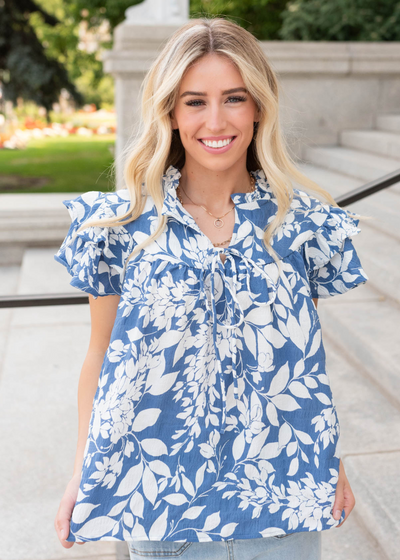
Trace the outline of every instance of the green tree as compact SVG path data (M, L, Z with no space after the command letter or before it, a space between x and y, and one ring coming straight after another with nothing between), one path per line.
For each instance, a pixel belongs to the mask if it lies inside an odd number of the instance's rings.
M70 5L76 21L83 19L89 22L90 26L97 26L101 24L102 20L107 19L112 30L125 19L125 12L127 8L142 2L142 0L65 0Z
M48 56L44 46L38 38L30 22L30 15L37 12L48 27L55 27L58 23L57 19L51 15L31 0L0 0L0 76L4 98L16 102L18 96L26 100L31 100L49 110L58 99L62 89L68 90L78 105L84 100L70 79L64 66L55 58Z
M279 31L282 25L281 13L283 12L287 4L287 0L191 0L190 5L190 17L198 17L223 15L228 17L249 31L259 40L280 40Z
M77 17L78 12L74 3L69 0L36 0L39 5L58 19L56 26L49 26L41 14L37 12L31 15L30 22L42 44L46 49L47 53L56 59L66 68L69 78L73 81L86 103L94 103L99 107L104 103L113 104L113 82L110 76L104 75L99 52L87 52L80 48L79 25L85 19L81 16ZM99 46L111 47L111 42Z
M400 41L400 2L395 0L296 0L288 2L287 9L282 13L283 23L279 36L284 40L329 41Z
M270 40L279 39L278 32L282 24L280 15L285 8L288 0L190 0L190 17L214 16L222 14L235 20L240 25L247 29L261 40ZM88 12L87 17L95 26L104 18L108 19L112 29L124 20L125 10L130 6L141 3L141 0L74 0L75 10L75 16L78 20L84 10Z

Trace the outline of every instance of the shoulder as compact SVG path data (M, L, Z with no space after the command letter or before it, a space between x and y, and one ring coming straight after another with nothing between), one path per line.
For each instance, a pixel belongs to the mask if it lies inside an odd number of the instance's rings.
M295 188L294 195L290 208L289 213L294 213L300 222L303 217L306 225L315 224L319 227L326 225L334 225L334 223L345 226L347 224L354 223L358 224L357 215L342 208L322 201L316 197L302 190Z
M275 234L273 245L285 253L293 251L300 250L303 244L316 237L325 239L330 243L340 244L345 238L360 232L356 215L338 206L331 205L300 189L296 188L292 190L294 195L288 211L282 224Z
M111 192L93 191L89 191L79 195L71 199L63 200L63 204L67 207L72 220L82 223L89 218L96 218L109 217L121 215L128 211L130 203L129 193L127 189Z

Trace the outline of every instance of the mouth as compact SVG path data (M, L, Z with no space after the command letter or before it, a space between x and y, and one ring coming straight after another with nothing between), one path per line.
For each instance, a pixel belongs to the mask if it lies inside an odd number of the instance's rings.
M217 151L227 147L228 146L236 139L236 136L232 136L232 137L224 139L225 140L214 141L199 139L199 142L203 144L205 146L210 149L216 150Z

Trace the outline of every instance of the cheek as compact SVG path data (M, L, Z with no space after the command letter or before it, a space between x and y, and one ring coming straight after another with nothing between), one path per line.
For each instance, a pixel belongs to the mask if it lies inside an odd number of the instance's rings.
M181 136L184 136L188 138L194 136L201 125L200 119L195 115L191 114L189 115L182 115L180 119L178 119L179 126L181 134Z
M253 131L254 115L254 111L248 108L243 107L243 108L238 110L235 116L236 125L243 131Z

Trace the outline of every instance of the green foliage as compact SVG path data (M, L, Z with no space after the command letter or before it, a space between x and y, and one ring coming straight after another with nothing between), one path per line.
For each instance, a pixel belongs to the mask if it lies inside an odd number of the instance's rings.
M125 19L125 12L128 7L141 3L143 0L65 0L71 7L76 21L82 19L87 20L90 26L98 26L106 18L109 22L112 30Z
M65 66L69 76L83 96L86 103L93 103L99 108L112 104L114 99L114 86L112 77L104 74L102 62L97 52L89 53L79 47L79 25L81 21L88 21L93 29L96 27L94 21L90 22L87 18L81 16L76 4L70 0L37 0L43 8L58 18L58 24L52 27L48 26L40 14L32 14L31 22L39 39L46 48L47 52ZM111 42L100 43L100 47L111 48ZM102 19L96 18L97 24L101 24Z
M283 13L283 24L279 36L284 40L329 41L400 41L400 2L396 0L295 0L288 3L287 8Z
M288 0L191 0L190 5L190 18L223 15L233 20L253 34L258 40L275 40L280 39L279 35L279 31L282 25L281 14L285 8Z
M2 81L5 98L16 102L18 97L33 101L49 110L53 103L57 101L61 90L64 88L68 90L78 104L84 100L70 79L65 68L56 58L47 55L44 46L38 38L30 22L30 18L33 13L39 14L46 26L57 26L57 19L30 0L0 0L0 77Z
M112 77L104 74L99 53L89 53L79 48L79 25L83 22L94 32L106 19L109 23L111 36L115 26L124 20L126 9L142 0L0 0L0 79L4 83L5 95L15 101L18 96L32 100L49 109L58 96L60 89L66 88L78 103L95 103L97 107L105 107L113 104L114 92ZM400 2L395 0L276 0L190 0L190 18L224 16L234 21L252 33L260 40L360 41L400 41ZM100 48L112 48L111 41L100 44Z

